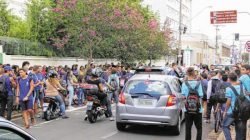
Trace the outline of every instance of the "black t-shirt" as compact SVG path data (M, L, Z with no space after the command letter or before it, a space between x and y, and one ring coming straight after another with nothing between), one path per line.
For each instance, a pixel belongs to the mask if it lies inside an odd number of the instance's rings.
M89 92L92 93L100 92L99 84L101 83L100 79L94 79L96 80L90 79L86 81L88 84L92 84L97 86L98 87L98 91L97 89L90 89Z

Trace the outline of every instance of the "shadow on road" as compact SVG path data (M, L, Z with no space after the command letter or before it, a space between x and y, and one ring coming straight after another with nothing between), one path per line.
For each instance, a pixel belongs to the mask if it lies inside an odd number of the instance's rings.
M125 132L129 133L138 134L149 135L166 136L177 136L173 134L173 131L171 127L166 127L152 126L136 125L130 125L126 128ZM183 133L185 125L184 122L181 127L181 133Z

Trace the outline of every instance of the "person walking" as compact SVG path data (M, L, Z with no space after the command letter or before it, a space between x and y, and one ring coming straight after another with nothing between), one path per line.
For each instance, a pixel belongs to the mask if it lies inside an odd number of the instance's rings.
M185 116L186 121L185 126L186 130L185 135L185 140L191 140L192 131L192 127L193 123L194 123L197 130L196 140L202 140L202 102L203 94L202 87L200 81L197 81L195 76L195 72L194 68L190 67L191 68L188 68L186 73L187 75L187 81L182 84L182 95L186 97L186 100L185 107L186 105Z
M34 113L33 108L33 95L34 83L32 79L26 74L26 70L22 69L20 69L19 72L20 76L17 81L16 99L16 103L20 105L22 109L22 113L25 127L27 129L30 127L28 118L29 119L30 117L32 125L36 124L35 123Z
M227 100L225 110L223 114L223 118L222 127L224 135L226 139L227 140L232 140L231 134L230 131L230 125L234 122L235 122L236 140L246 140L246 135L247 127L246 129L247 121L248 120L244 120L237 118L233 115L233 111L237 97L236 95L240 95L243 90L244 90L242 85L240 83L239 85L237 74L236 74L233 72L228 75L229 81L231 84L231 86L226 89L226 96ZM250 100L249 96L245 95L245 97L249 100Z

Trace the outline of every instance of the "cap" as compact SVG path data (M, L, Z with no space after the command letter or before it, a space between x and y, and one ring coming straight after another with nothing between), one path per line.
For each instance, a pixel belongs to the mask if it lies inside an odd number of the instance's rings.
M6 71L11 71L13 69L9 66L5 66L4 69Z

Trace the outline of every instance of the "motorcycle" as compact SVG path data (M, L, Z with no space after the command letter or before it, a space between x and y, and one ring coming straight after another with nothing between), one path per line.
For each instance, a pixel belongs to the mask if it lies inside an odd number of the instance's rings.
M96 122L98 117L100 118L104 116L107 118L109 117L109 115L107 109L108 108L104 108L101 106L101 102L96 95L92 94L94 92L98 92L98 87L96 85L86 84L85 85L81 87L84 88L87 92L87 109L86 114L87 116L85 117L85 121L89 120L90 123L94 123Z
M58 118L60 115L61 117L60 110L60 106L58 101L57 101L55 97L49 96L45 96L44 99L43 107L43 111L44 119L47 121ZM65 103L64 97L65 99L66 94L65 91L59 90L59 95L61 96Z
M56 100L55 97L45 96L44 99L43 107L43 111L44 119L47 121L57 118L60 116L60 108L59 104Z

